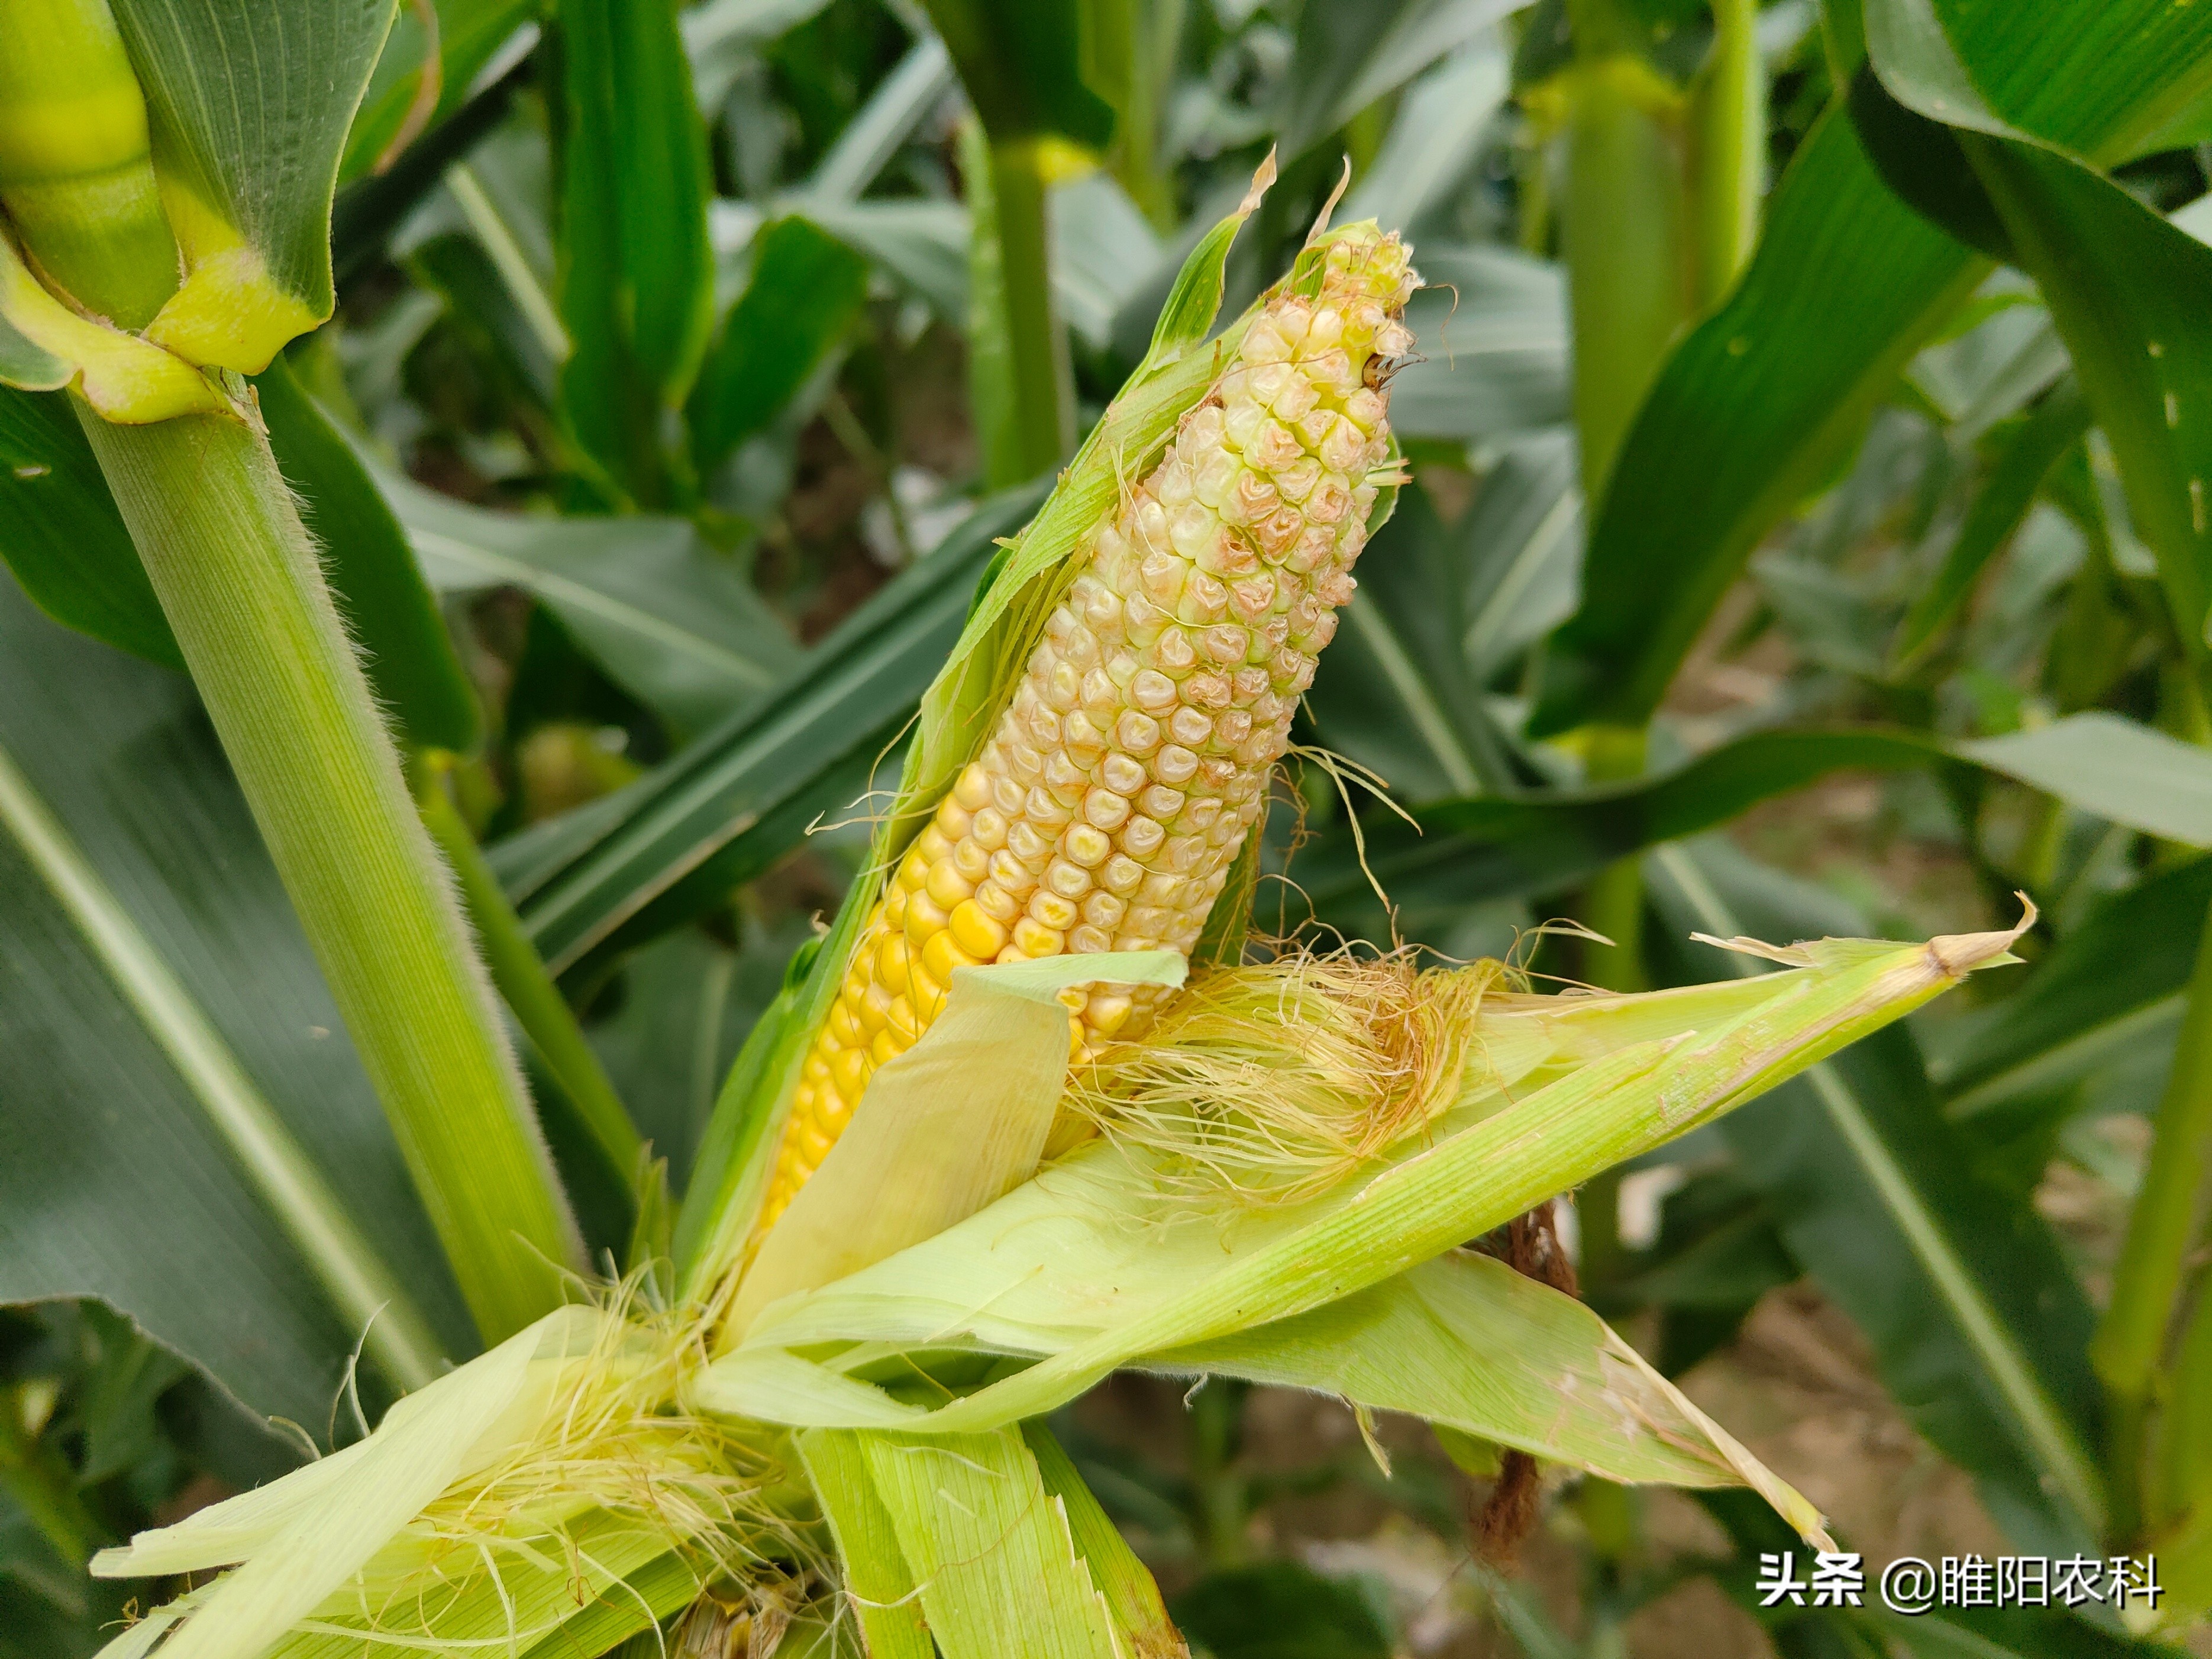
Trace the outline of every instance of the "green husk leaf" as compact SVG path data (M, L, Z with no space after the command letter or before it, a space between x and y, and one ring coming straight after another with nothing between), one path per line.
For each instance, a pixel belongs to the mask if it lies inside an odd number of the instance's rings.
M1170 1620L1155 1580L1103 1509L1070 1459L1042 1423L1031 1420L1021 1425L1021 1432L1049 1496L1064 1508L1077 1551L1105 1601L1118 1635L1132 1659L1188 1659L1188 1650Z
M986 968L956 969L945 1010L912 1048L885 1064L871 1082L847 1130L769 1232L743 1279L721 1336L728 1345L772 1302L854 1273L964 1220L1032 1176L1043 1152L1068 1068L1068 1015L1055 993L1075 985L1104 982L1175 986L1182 982L1185 963L1176 951L1156 951L1055 957Z
M586 1310L562 1310L396 1405L376 1435L277 1482L210 1507L173 1526L139 1534L125 1547L101 1552L92 1565L99 1577L137 1577L200 1571L243 1561L162 1649L174 1659L236 1659L262 1654L360 1571L397 1533L452 1483L484 1467L535 1425L547 1395L530 1386L549 1390L574 1338L596 1334L597 1317Z
M949 1344L1045 1357L1035 1366L917 1419L915 1427L941 1432L1004 1424L1052 1408L1115 1368L1329 1304L1407 1270L1600 1170L1714 1119L2003 956L2014 934L2003 933L1874 950L1852 941L1807 950L1815 966L1769 978L1774 994L1705 1024L1679 1023L1667 1037L1640 1036L1670 1006L1660 999L1594 1000L1562 1010L1573 1038L1591 1046L1608 1011L1620 1022L1625 1045L1583 1065L1550 1032L1516 1046L1508 1016L1474 1046L1484 1054L1458 1104L1408 1145L1319 1198L1273 1209L1224 1205L1161 1217L1156 1154L1098 1145L1058 1164L968 1222L852 1278L785 1302L708 1371L701 1401L761 1416L769 1402L752 1400L747 1369L769 1354L816 1343ZM1671 1006L1679 1013L1731 1007L1715 990ZM802 1420L836 1426L835 1407Z
M1047 1493L1035 1461L1017 1429L1003 1427L989 1432L921 1438L881 1434L859 1436L899 1544L920 1585L920 1598L931 1632L946 1659L995 1659L1005 1653L1009 1620L1018 1618L1023 1653L1035 1659L1115 1659L1107 1607L1076 1550L1065 1508Z
M934 1653L915 1593L915 1577L900 1547L891 1518L874 1483L862 1437L850 1431L811 1430L795 1437L799 1454L836 1542L847 1592L873 1659L932 1659Z
M1583 1304L1491 1258L1459 1250L1340 1300L1286 1320L1152 1358L1146 1368L1178 1375L1218 1374L1334 1394L1367 1407L1413 1413L1444 1430L1498 1443L1624 1484L1647 1482L1688 1487L1743 1485L1757 1489L1806 1538L1831 1549L1816 1510L1692 1404Z

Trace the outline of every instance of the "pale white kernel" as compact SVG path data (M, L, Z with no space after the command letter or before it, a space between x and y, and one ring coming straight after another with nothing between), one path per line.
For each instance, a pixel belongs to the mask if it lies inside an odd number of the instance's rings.
M1109 790L1094 787L1084 799L1083 813L1090 823L1100 830L1109 832L1120 828L1129 817L1130 804L1127 799Z
M1134 817L1125 825L1120 839L1128 854L1139 860L1149 859L1158 848L1165 838L1164 828L1155 820L1143 817Z
M1114 735L1121 748L1135 756L1149 755L1160 741L1160 727L1158 720L1132 708L1124 712L1116 723Z
M1112 843L1107 833L1087 823L1071 825L1062 837L1062 849L1066 858L1087 869L1095 868L1112 854Z
M1105 787L1119 795L1132 796L1145 785L1148 775L1142 763L1127 753L1115 752L1108 756L1099 767L1098 781Z
M1176 683L1155 669L1141 669L1131 683L1130 694L1133 701L1142 709L1154 714L1164 713L1179 701Z
M1197 649L1188 633L1180 626L1170 625L1162 630L1153 649L1153 660L1159 668L1171 676L1179 677L1189 671L1198 661Z
M1138 799L1138 804L1145 813L1164 823L1173 818L1182 811L1186 799L1186 793L1156 784L1146 788Z
M1139 888L1146 878L1146 871L1134 859L1118 852L1109 859L1101 872L1102 884L1108 891L1125 898ZM1125 831L1124 840L1128 840L1128 833Z

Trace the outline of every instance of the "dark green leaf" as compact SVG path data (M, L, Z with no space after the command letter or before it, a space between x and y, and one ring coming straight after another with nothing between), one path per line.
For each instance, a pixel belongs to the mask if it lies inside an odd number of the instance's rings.
M2212 509L2206 479L2212 471L2212 320L2204 301L2212 293L2212 252L2123 190L2075 161L2030 144L1974 137L1965 141L2029 271L2035 276L2075 365L2083 392L2118 461L2134 525L2158 556L2160 576L2178 625L2194 657L2203 659L2208 606L2212 605Z
M1673 772L1621 786L1437 802L1418 813L1419 828L1374 813L1364 829L1366 865L1406 915L1407 931L1419 936L1423 918L1486 898L1560 891L1625 854L1721 824L1756 801L1797 789L1840 767L1894 769L1923 764L1941 757L1940 747L1924 736L1893 728L1759 732L1722 745ZM1367 909L1372 901L1357 851L1343 831L1334 830L1298 856L1292 872L1321 915L1339 921L1353 937L1383 937L1389 933Z
M950 52L983 125L995 144L1055 134L1093 149L1103 149L1113 135L1112 109L1081 80L1079 70L1080 29L1076 7L1036 4L1030 0L926 0L926 8Z
M303 500L303 520L321 544L326 572L352 636L361 647L379 700L392 717L402 744L468 751L478 740L480 723L475 692L453 648L440 611L396 519L354 451L309 398L281 356L254 382L274 454L288 482Z
M682 729L702 729L781 680L798 654L785 629L730 559L705 546L690 522L674 519L632 517L559 519L500 514L467 506L397 477L380 480L435 588L450 592L513 584L532 592L550 607L617 682Z
M800 217L788 217L765 228L754 237L754 266L750 282L730 311L690 403L695 461L702 476L709 473L742 440L764 428L842 340L858 315L866 291L867 264L841 241Z
M1394 1650L1389 1626L1375 1597L1352 1583L1324 1577L1293 1562L1279 1561L1215 1571L1171 1601L1171 1615L1194 1647L1218 1659L1389 1659Z
M637 787L623 811L555 875L540 870L520 911L536 944L556 972L565 972L596 947L634 945L701 915L796 846L819 814L838 815L861 794L958 635L978 577L995 550L994 538L1012 532L1036 510L1041 486L994 499L823 640L776 688L698 738Z
M2106 900L2067 934L2021 987L1960 1044L1946 1054L1936 1073L1954 1115L1966 1114L2020 1095L2064 1085L2137 1044L2152 1041L2179 1019L2180 1003L2197 953L2203 915L2212 904L2212 859L2197 859L2160 872Z
M374 169L382 171L398 155L392 148L411 125L419 99L427 40L421 10L413 3L401 8L372 76L348 137L339 172L340 181L349 182ZM532 0L440 0L434 7L438 56L435 101L428 115L428 125L434 128L449 120L479 88L478 79L501 52L538 14Z
M2045 479L2063 453L2080 439L2088 424L2089 410L2077 387L2069 380L2053 391L2005 444L1960 527L1935 580L1919 594L1899 629L1891 653L1893 660L1907 663L1917 658L1972 590L1983 569L2020 527Z
M1770 201L1765 230L1752 263L1728 301L1677 346L1647 396L1593 518L1581 608L1555 637L1532 731L1541 736L1593 720L1640 726L1659 703L1689 647L1766 530L1835 467L1904 365L1978 281L1982 270L1967 250L1930 226L1888 191L1867 159L1847 116L1832 109L1808 135Z
M64 392L31 393L0 387L0 550L18 581L47 613L68 626L153 662L183 671L182 657L112 496Z
M1919 217L1881 182L1845 112L1832 108L1806 138L1769 204L1766 228L1751 266L1726 304L1679 344L1644 402L1594 519L1583 608L1561 633L1535 727L1546 733L1595 720L1640 725L1657 705L1685 653L1765 531L1828 473L1904 364L1963 300L1984 268L1966 248ZM2025 131L2100 161L2126 156L2178 108L2197 100L2212 68L2212 15L2152 0L2067 0L2039 8L2030 27L2008 7L1946 5L1949 36L1988 104Z
M246 1181L190 1091L10 841L0 837L0 1028L10 1084L0 1126L0 1302L95 1294L127 1313L159 1341L206 1370L256 1412L282 1413L322 1431L344 1361L362 1334L346 1326ZM0 746L5 747L319 1165L341 1172L349 1213L432 1316L451 1353L471 1351L471 1327L374 1097L274 872L187 684L56 628L0 583Z
M1416 486L1401 491L1395 512L1361 561L1359 600L1341 612L1337 636L1324 658L1311 695L1310 709L1325 740L1382 775L1397 798L1418 803L1506 787L1515 781L1502 738L1485 708L1464 652L1464 621L1458 599L1467 584L1457 562L1467 544L1444 530L1425 491Z
M660 506L672 498L665 442L670 412L683 406L701 363L712 324L713 262L706 218L710 186L706 144L673 7L609 0L563 0L558 9L561 31L561 309L574 348L562 375L563 405L580 442L641 505Z

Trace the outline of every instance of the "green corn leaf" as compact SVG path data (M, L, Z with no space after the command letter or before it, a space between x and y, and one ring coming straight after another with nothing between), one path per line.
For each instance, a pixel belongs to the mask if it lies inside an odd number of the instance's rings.
M1476 900L1560 890L1622 856L1717 826L1759 801L1790 793L1840 767L1886 770L1965 762L2017 779L2096 816L2196 845L2212 845L2212 769L2202 750L2118 717L2094 713L1996 738L1953 743L1893 727L1762 732L1722 744L1675 769L1621 784L1487 796L1431 804L1415 812L1413 825L1380 814L1363 827L1364 853L1346 830L1331 830L1297 856L1297 882L1320 914L1358 937L1388 931L1377 915L1368 871L1404 909L1409 924Z
M663 437L672 411L682 408L701 366L712 325L714 268L706 218L710 185L706 141L673 8L601 0L564 0L559 8L562 123L560 308L574 349L562 374L562 408L580 443L640 506L660 507L677 498Z
M2157 873L2100 903L2037 966L2024 985L1931 1068L1953 1116L1964 1117L2022 1095L2063 1087L2142 1046L2170 1046L2197 951L2203 916L2212 906L2212 860L2197 859Z
M1768 203L1766 228L1751 265L1726 303L1678 344L1641 409L1593 525L1583 608L1560 635L1559 659L1548 667L1536 730L1551 733L1595 720L1639 725L1657 705L1685 653L1764 533L1832 469L1911 354L1936 334L1987 269L1971 252L1922 219L1881 182L1844 109L1832 108L1808 134ZM2212 19L2151 0L2065 0L2040 9L2033 29L1997 9L1945 6L1943 19L1957 52L1990 106L2022 129L2106 164L2136 155L2176 112L2199 99L2211 59ZM1684 453L1705 458L1697 468L1680 465Z
M257 1096L307 1163L331 1181L342 1170L344 1211L430 1327L432 1355L473 1351L468 1317L327 990L190 689L179 677L123 658L52 624L0 579L0 744L148 950L138 968L182 989L168 1012L210 1038L193 1074L183 1073L114 977L128 956L103 960L8 832L1 832L0 1042L10 1056L7 1111L0 1115L0 1303L96 1295L257 1412L319 1425L366 1321L363 1309L336 1307L265 1196L284 1162L250 1170L210 1117L203 1088L231 1085L227 1056L251 1091L212 1103L252 1114Z
M1805 1537L1825 1536L1818 1511L1694 1407L1583 1304L1488 1257L1456 1251L1304 1315L1150 1358L1146 1367L1182 1375L1218 1373L1333 1394L1369 1407L1412 1413L1443 1427L1625 1483L1652 1482L1688 1487L1743 1484L1755 1488Z
M833 350L857 319L866 289L866 263L842 243L799 216L780 220L755 235L750 282L731 308L691 398L690 422L696 465L702 476L710 473L742 440L765 428Z
M1892 645L1892 661L1907 665L1919 659L1942 626L1966 602L1984 569L2022 525L2043 483L2063 453L2085 434L2091 416L2086 403L2070 380L2053 391L2008 442L1968 511L1936 578L1913 602Z
M381 52L347 137L337 177L342 184L390 168L410 137L449 120L469 100L488 65L509 55L501 49L522 44L516 37L538 15L527 0L441 0L434 8L437 54L430 99L424 100L423 75L428 45L422 13L414 5L402 6Z
M1954 753L2113 822L2192 846L2212 845L2212 770L2202 750L2118 715L2094 711L1995 738L1953 744Z
M871 1469L864 1437L850 1431L814 1430L795 1436L795 1443L836 1540L848 1595L873 1659L933 1659L935 1650L928 1636L913 1575Z
M321 0L293 8L234 8L207 1L119 0L111 8L147 100L155 165L169 222L183 252L186 280L146 330L148 337L195 362L258 374L286 342L326 319L334 307L330 250L330 215L341 154L356 108L394 16L392 0Z
M681 730L704 729L775 686L793 669L799 656L783 625L730 561L705 546L693 525L679 519L631 517L555 519L499 514L461 503L387 473L379 482L435 588L464 593L511 584L545 602L613 678Z
M183 659L83 434L61 392L33 393L0 387L0 551L23 588L55 620L145 659L182 672Z
M2134 520L2155 551L2175 619L2193 655L2202 659L2208 607L2212 607L2212 519L2204 474L2212 457L2212 334L2185 296L2212 285L2212 252L2063 149L2042 141L1992 111L1929 0L1869 0L1866 13L1869 65L1887 91L1923 122L1948 124L1956 177L1948 185L1954 219L1962 216L2036 278L2075 364L2085 399L2115 447ZM2193 57L2212 58L2212 35L2199 32Z
M1077 1551L1066 1513L1046 1492L1036 1465L1018 1428L926 1438L872 1433L860 1437L872 1478L915 1579L929 1630L945 1659L998 1659L1012 1630L1020 1630L1022 1651L1042 1659L1114 1659L1115 1650L1107 1605Z
M2212 611L2212 502L2208 502L2208 471L2212 471L2212 330L2191 297L2212 289L2212 251L2080 163L2037 146L1974 137L1966 141L1977 170L1991 192L2025 265L2037 278L2076 367L2082 390L2118 461L2133 522L2156 554L2166 598L2192 657L2204 661L2208 611Z
M926 0L926 9L952 59L985 129L995 144L1055 135L1091 149L1103 149L1113 134L1113 112L1081 78L1079 16L1070 8L1035 6L1018 0Z

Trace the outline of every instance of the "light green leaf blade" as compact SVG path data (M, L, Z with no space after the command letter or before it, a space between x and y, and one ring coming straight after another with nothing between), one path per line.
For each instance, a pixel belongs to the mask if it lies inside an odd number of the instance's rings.
M393 0L317 0L301 5L235 7L213 0L119 0L111 8L147 100L155 163L170 223L185 255L186 281L146 331L149 337L197 362L258 374L286 341L325 320L334 306L330 249L330 215L341 154L357 106L392 21Z
M1960 754L2099 816L2164 838L2199 847L2212 846L2212 753L2117 715L2093 712L1997 738L1970 741L1956 745Z
M1649 1482L1692 1487L1741 1484L1754 1487L1808 1539L1825 1539L1818 1511L1689 1402L1583 1304L1487 1256L1455 1251L1304 1316L1149 1358L1146 1367L1178 1374L1216 1371L1265 1382L1331 1392L1369 1407L1409 1412L1455 1430L1626 1484Z
M1008 1632L1019 1630L1023 1653L1042 1659L1114 1659L1115 1650L1104 1601L1076 1550L1066 1511L1045 1491L1037 1467L1017 1428L925 1439L873 1432L862 1437L870 1470L915 1577L931 1632L946 1659L994 1659L1004 1652Z
M815 1430L794 1437L795 1444L834 1535L843 1571L845 1589L874 1659L933 1659L935 1650L927 1633L912 1572L901 1549L890 1515L877 1489L863 1436L853 1431Z

